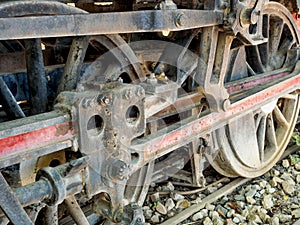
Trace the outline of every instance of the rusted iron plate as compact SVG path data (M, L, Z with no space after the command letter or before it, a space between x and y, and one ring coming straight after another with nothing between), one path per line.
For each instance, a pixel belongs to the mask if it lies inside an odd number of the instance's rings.
M148 32L171 31L175 31L202 27L222 24L223 20L223 13L215 11L203 10L194 10L179 9L175 10L156 10L142 11L109 13L91 14L58 15L54 16L37 16L10 18L0 18L0 30L1 28L0 40L22 39L29 38L61 37L64 36L77 36L124 33Z

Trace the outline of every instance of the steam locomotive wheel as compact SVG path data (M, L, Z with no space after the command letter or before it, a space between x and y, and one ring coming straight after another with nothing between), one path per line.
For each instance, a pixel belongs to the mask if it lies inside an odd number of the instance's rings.
M232 122L230 122L224 127L216 131L220 151L217 155L213 164L214 168L222 174L232 177L236 176L255 177L263 174L271 168L278 160L284 151L289 141L297 119L299 106L299 96L295 93L290 93L270 102L246 115ZM297 29L289 12L282 6L276 3L271 2L266 4L263 10L264 16L264 23L263 28L264 36L268 38L268 42L257 46L245 47L245 58L248 65L248 74L255 75L287 68L292 65L290 59L298 57L293 54L292 48L299 44L299 39L297 35Z

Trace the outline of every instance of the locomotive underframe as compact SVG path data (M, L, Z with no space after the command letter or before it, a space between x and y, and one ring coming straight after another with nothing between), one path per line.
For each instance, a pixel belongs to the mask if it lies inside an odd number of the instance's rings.
M200 137L207 137L210 133L281 97L300 89L299 45L289 50L295 58L291 60L290 67L266 73L259 77L249 78L230 82L224 85L224 71L227 66L230 48L233 39L237 36L243 45L256 45L269 41L262 36L262 16L257 12L262 9L264 1L236 4L232 1L230 13L223 8L229 7L219 4L206 4L203 10L175 9L149 10L125 12L110 12L95 14L52 15L0 18L1 35L0 40L30 39L37 40L50 37L76 37L78 47L85 46L90 36L108 34L179 31L202 28L203 39L200 46L207 51L201 52L200 58L207 64L198 66L200 76L196 79L199 85L197 91L181 98L177 97L178 85L170 82L166 84L157 83L153 77L143 77L140 83L124 84L118 80L108 84L83 82L80 91L70 91L75 84L71 82L59 87L62 91L59 97L54 111L12 121L0 123L0 168L5 168L25 161L33 157L37 158L69 147L75 152L80 151L83 157L53 168L47 167L41 169L33 183L12 190L1 174L0 179L0 186L5 197L0 199L0 205L5 214L12 223L33 224L23 207L36 203L45 202L48 206L48 210L63 202L74 201L74 194L84 193L87 199L99 193L107 193L110 197L110 204L100 200L94 207L97 212L114 222L125 221L129 224L141 224L143 220L141 209L132 203L126 207L122 204L123 194L128 178L142 167L175 150L190 143L196 144ZM203 98L207 98L210 110L201 115L197 113L158 131L139 137L146 132L146 124L165 114L161 110L175 104L178 109L194 109ZM24 71L26 65L0 65L0 74ZM82 216L71 215L81 224L86 224L83 213L76 203L73 209ZM70 80L77 80L78 71L70 69ZM1 54L1 59L14 57L20 53ZM70 67L79 62L75 60L68 60L65 67ZM257 23L257 32L249 32L249 26ZM167 104L159 99L167 93ZM89 127L89 119L98 121ZM243 94L235 94L243 89ZM41 4L34 11L39 11ZM39 60L38 52L35 58ZM199 185L199 176L196 180ZM213 62L210 57L215 57Z

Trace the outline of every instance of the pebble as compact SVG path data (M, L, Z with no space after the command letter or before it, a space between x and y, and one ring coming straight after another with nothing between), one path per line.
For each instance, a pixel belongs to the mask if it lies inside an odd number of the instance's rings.
M296 181L299 185L300 181L300 175L297 175L296 177Z
M203 225L214 225L212 221L209 217L206 217L203 222Z
M153 194L150 196L150 197L152 201L153 202L157 202L160 198L160 196L158 192Z
M218 213L218 214L224 218L225 218L228 211L229 210L220 205L217 205L215 209Z
M289 161L287 159L283 159L285 160L282 160L282 165L284 168L288 168L290 165Z
M300 218L300 209L299 208L292 211L292 216L295 218Z
M195 221L193 222L200 220L204 218L204 216L202 212L201 211L197 213L192 216L192 221Z
M159 215L156 214L151 217L151 222L154 223L159 223L160 222L160 218Z
M263 197L262 204L265 209L269 209L273 207L274 204L272 199L272 195L267 195Z
M215 206L211 204L206 204L205 208L210 211L213 211L215 208Z
M170 191L174 191L175 190L174 185L170 182L168 182L166 186L166 188Z
M294 165L295 169L299 171L300 169L300 163L297 163Z
M205 207L180 224L186 224L191 223L209 225L287 225L294 224L300 217L300 187L294 184L300 184L300 162L293 163L290 159L281 162L276 166L264 175L247 183L232 193L211 204L206 204ZM156 186L152 191L170 190L172 193L167 196L156 193L149 196L149 207L142 207L146 221L150 224L157 224L177 214L192 204L199 204L206 195L215 191L216 187L210 188L204 192L200 192L196 194L183 196L175 193L171 191L174 187L171 181L163 186ZM211 183L217 179L211 176ZM151 205L156 205L155 210ZM185 190L184 188L179 190Z
M283 183L282 181L282 187L285 193L289 195L293 194L293 193L295 189L294 190L294 185L292 184L288 181L284 181Z
M167 210L165 206L159 202L158 203L155 209L156 209L157 212L163 215L166 215L167 214Z
M280 222L278 217L276 216L272 218L271 221L271 225L280 225Z
M281 214L279 214L278 217L280 222L283 223L291 221L292 217L291 215Z
M188 200L184 199L180 200L176 203L176 208L183 209L184 208L188 208L190 206L190 202Z
M175 204L172 198L168 198L165 204L165 206L167 210L168 211L169 211L175 207Z
M240 221L240 219L236 217L234 217L232 221L235 223L239 223Z
M246 199L248 203L252 205L256 203L256 200L253 198L249 196L247 196Z
M177 193L174 193L172 197L173 199L173 200L177 201L185 199L185 197L184 196Z

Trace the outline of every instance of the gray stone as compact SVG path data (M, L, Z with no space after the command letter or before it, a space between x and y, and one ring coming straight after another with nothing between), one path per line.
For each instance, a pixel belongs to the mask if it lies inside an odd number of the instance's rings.
M267 195L263 197L262 204L265 209L269 209L273 207L274 204L272 199L272 195Z
M175 216L175 212L171 211L167 213L167 216L170 218L174 216Z
M252 188L250 190L245 193L245 197L254 197L257 191L256 189Z
M213 225L213 224L212 220L208 217L206 217L203 222L203 225Z
M276 216L272 218L271 219L270 221L271 225L280 225L280 222L278 217Z
M232 220L235 224L236 222L236 224L241 222L239 218L238 217L234 217Z
M176 208L183 209L184 208L188 208L190 206L190 202L188 200L184 199L180 200L176 203Z
M296 181L299 185L300 181L300 175L297 175L296 177Z
M267 184L267 181L263 180L259 182L259 184L261 188L265 188Z
M294 210L293 209L292 213L291 213L294 218L300 218L300 209L299 208Z
M285 193L289 195L293 194L293 193L295 190L293 183L292 185L291 182L287 181L283 181L285 182L282 182L282 187Z
M256 201L253 197L249 196L247 196L246 199L248 203L252 205L256 203Z
M208 187L207 190L210 194L213 193L218 190L218 187Z
M174 193L172 196L173 200L177 201L185 199L184 198L184 196L177 193Z
M229 210L220 205L217 205L215 209L221 216L225 218L228 211Z
M154 212L150 209L145 210L143 212L144 216L146 219L150 219L152 217L153 213Z
M175 204L172 198L168 198L165 204L165 206L167 210L168 211L169 211L175 207Z
M205 208L210 211L213 211L215 208L215 206L211 204L206 204Z
M174 191L175 188L174 187L172 183L170 182L168 182L166 186L165 185L166 190L170 191Z
M282 165L284 168L288 168L290 165L289 161L287 159L283 159L285 160L282 160Z
M230 218L235 214L235 210L234 209L230 209L227 213L227 217Z
M235 195L234 198L236 201L245 201L245 199L244 195Z
M213 218L212 223L213 221L213 225L224 225L224 223L221 218Z
M207 217L208 215L208 210L204 208L204 209L201 210L201 212L203 215L203 217Z
M198 197L194 200L190 202L193 204L198 204L202 202L202 199L199 197Z
M294 165L295 169L299 171L300 169L300 163L297 163Z
M261 220L265 223L266 223L270 220L270 216L266 214L268 213L266 211L265 213L262 209L258 214Z
M167 214L167 210L165 206L159 202L158 203L155 209L156 209L157 212L163 215L166 215Z
M192 221L195 221L193 222L200 220L204 218L204 216L202 212L201 211L197 213L192 216Z
M280 222L283 223L291 221L292 217L291 215L281 214L279 214L278 217Z
M158 192L153 194L150 196L152 202L157 202L160 198L160 196Z
M160 218L159 215L156 214L151 217L151 222L154 223L159 223L160 222Z

